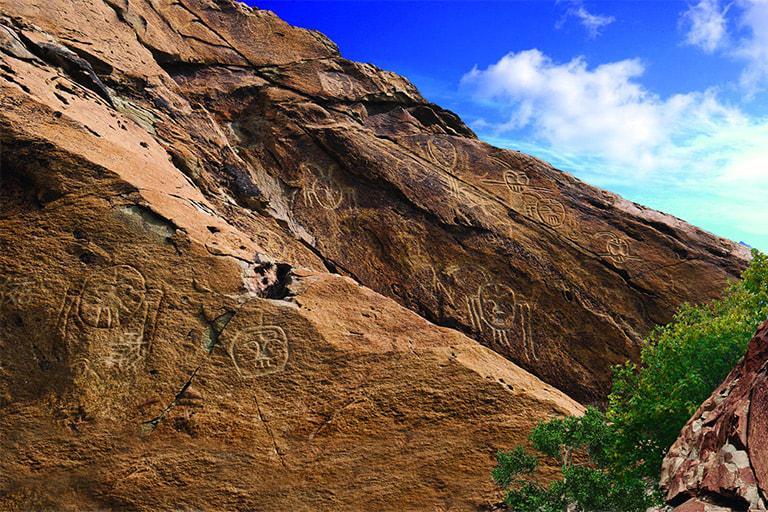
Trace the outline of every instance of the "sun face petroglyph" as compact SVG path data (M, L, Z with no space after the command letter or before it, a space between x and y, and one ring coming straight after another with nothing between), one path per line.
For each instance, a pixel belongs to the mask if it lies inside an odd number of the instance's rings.
M93 327L110 329L119 326L134 314L143 303L146 291L144 277L135 269L127 265L121 265L102 270L91 276L86 280L79 302L78 315L83 322Z
M227 351L239 375L244 378L252 378L275 373L283 369L287 363L289 352L288 338L284 330L278 325L260 325L246 328L237 333L227 347Z
M529 361L538 360L539 356L532 335L532 308L529 303L518 299L515 292L508 285L493 283L487 283L479 287L476 295L467 299L468 312L473 329L477 332L483 334L489 334L493 343L503 346L508 350L514 349L513 340L517 339L522 346L525 358Z
M563 204L556 200L552 199L541 199L537 202L536 211L540 219L546 224L552 227L561 227L565 221L566 213Z
M498 284L489 284L480 287L478 291L478 297L483 315L482 318L489 326L496 329L507 330L514 328L516 314L514 301L515 297L514 291L506 285Z
M599 255L602 256L612 261L617 264L622 264L628 261L640 259L631 254L631 250L629 242L626 238L611 232L602 232L597 234L598 238L605 238L605 252Z

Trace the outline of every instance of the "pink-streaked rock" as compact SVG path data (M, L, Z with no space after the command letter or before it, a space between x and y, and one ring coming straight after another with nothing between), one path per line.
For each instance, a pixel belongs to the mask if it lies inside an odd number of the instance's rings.
M661 484L666 492L667 504L676 507L674 511L705 510L706 506L727 506L737 510L766 510L765 496L768 489L768 382L765 365L768 361L768 322L758 330L749 345L746 356L688 422L667 455L662 466Z

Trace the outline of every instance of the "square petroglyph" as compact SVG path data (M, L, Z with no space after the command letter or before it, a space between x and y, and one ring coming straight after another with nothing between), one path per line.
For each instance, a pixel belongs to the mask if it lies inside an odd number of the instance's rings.
M596 235L599 240L604 240L604 252L598 254L620 265L632 260L637 260L641 259L633 255L632 256L629 240L625 237L616 234L612 232L601 232Z
M507 285L495 283L487 283L479 287L476 295L466 298L468 311L472 327L475 331L490 336L493 343L514 350L513 341L517 341L522 347L526 360L530 362L539 358L532 334L532 308L529 303L519 300L515 292Z
M92 272L82 283L69 288L59 315L58 326L59 334L72 350L85 348L88 354L79 354L80 358L94 357L99 360L93 362L97 366L113 366L122 369L133 368L148 353L154 332L163 294L161 290L148 288L145 277L135 268L129 265L118 265ZM98 347L89 347L93 343L98 342Z
M225 349L238 375L244 379L249 379L276 373L284 369L289 357L289 339L287 333L281 326L265 321L263 315L259 315L259 321L251 325L247 325L235 330L227 332L227 336L223 336Z

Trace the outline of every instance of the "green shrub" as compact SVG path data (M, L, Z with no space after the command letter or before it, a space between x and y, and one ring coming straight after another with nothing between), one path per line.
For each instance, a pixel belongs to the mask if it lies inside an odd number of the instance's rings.
M522 447L497 454L497 465L492 475L496 483L508 490L505 502L515 511L562 511L569 507L583 511L612 510L644 510L660 501L657 483L662 458L689 418L722 381L743 355L747 345L759 325L768 318L768 257L753 250L753 260L741 279L728 287L722 299L698 306L683 305L669 325L657 328L643 344L639 364L629 362L614 369L612 390L605 413L590 406L584 416L559 418L537 424L529 436L532 446L540 452L557 460L562 466L562 479L545 487L535 483L531 478L538 461Z

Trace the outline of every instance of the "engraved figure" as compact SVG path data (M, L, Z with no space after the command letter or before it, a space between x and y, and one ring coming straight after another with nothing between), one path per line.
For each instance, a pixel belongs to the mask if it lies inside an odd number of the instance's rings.
M313 163L302 163L301 167L305 168L304 172L312 175L311 180L303 188L303 195L305 203L310 206L315 204L327 210L336 210L344 204L345 200L352 205L355 203L355 195L353 190L343 188L334 181L332 172L328 169L321 169Z
M542 199L537 202L537 212L540 219L546 224L552 227L558 227L563 225L566 217L566 213L563 204L556 200L546 198L548 199Z
M521 193L530 185L530 179L523 171L506 170L504 173L504 180L507 186L512 192Z
M434 295L441 301L447 299L447 304L453 306L455 302L454 295L449 287L445 285L437 271L434 267L429 267L431 274L431 284ZM452 278L459 268L455 265L451 265L444 270L440 274L444 274Z
M460 183L458 179L448 174L447 179L449 192L453 197L457 198L461 196L462 189Z
M92 327L103 328L110 328L118 326L137 311L143 302L146 291L143 276L135 269L126 265L121 265L96 273L87 279L79 299L78 313L81 320Z
M9 276L5 277L0 277L0 306L23 307L30 304L32 300L32 289L36 284L33 280L17 276Z
M524 193L521 198L523 214L535 220L538 220L551 227L556 228L563 226L566 222L567 218L566 210L562 203L554 199L548 198L542 198L535 194Z
M522 197L522 204L523 214L534 219L538 219L538 207L539 197L535 195L529 194L524 194Z
M131 367L147 354L151 343L163 294L160 289L148 289L143 275L134 267L127 265L117 265L94 272L80 285L74 285L68 291L58 319L58 333L68 345L68 350L77 351L73 356L77 359L87 359L86 355L97 358L92 367L107 366L117 366L122 369Z
M427 146L429 154L433 162L444 169L449 171L454 169L458 162L458 153L453 143L448 138L432 137L427 142Z
M629 260L634 260L639 259L631 254L629 243L627 239L612 232L602 232L597 234L598 237L606 237L606 252L599 255L605 257L606 257L618 264L622 264Z
M137 362L141 360L143 347L143 337L139 330L134 332L126 332L122 338L113 344L105 357L104 361L107 367L114 367L123 372L135 369Z
M517 170L511 167L510 164L498 157L491 157L491 160L495 162L504 168L503 177L503 182L512 193L521 193L530 187L530 179L526 173L522 170ZM489 183L500 184L498 181L489 181Z
M241 378L252 378L275 373L283 369L287 363L289 352L288 338L285 332L281 327L273 325L263 325L263 319L260 325L246 328L237 333L227 345L227 352Z
M539 359L533 338L531 325L532 311L530 304L517 300L515 292L505 284L490 284L480 285L476 296L467 299L468 309L472 326L477 332L484 333L490 331L493 342L506 347L512 349L511 336L516 333L520 335L525 357L529 361Z
M349 76L343 73L331 72L326 72L319 75L320 80L323 90L333 96L339 98L350 98L355 96L355 84Z

